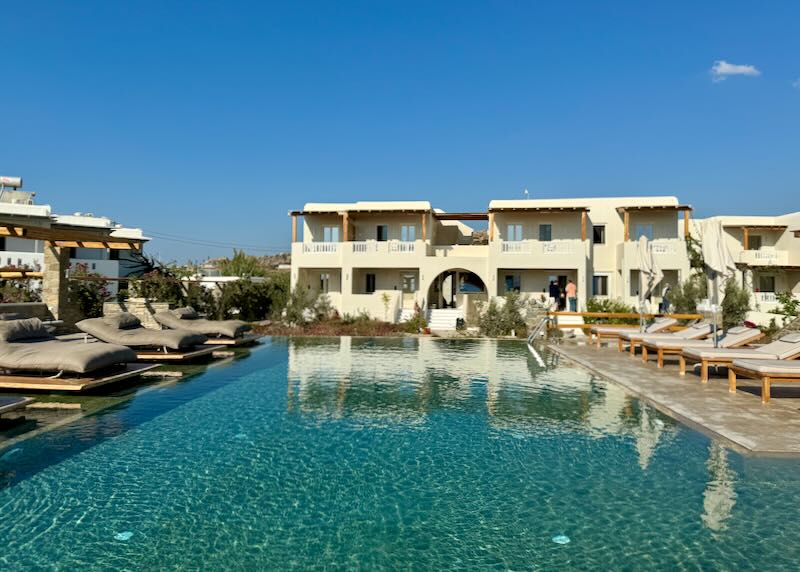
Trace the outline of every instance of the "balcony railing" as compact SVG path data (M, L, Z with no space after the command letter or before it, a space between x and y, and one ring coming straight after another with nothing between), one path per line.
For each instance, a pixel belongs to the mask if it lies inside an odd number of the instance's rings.
M501 252L505 254L543 254L548 255L571 254L576 252L581 241L576 239L572 240L564 240L542 241L531 240L513 241L503 241L501 244Z
M788 265L789 253L785 250L777 250L773 248L764 248L757 250L746 250L739 253L739 262L745 264L755 266Z
M309 254L335 253L339 252L340 244L339 242L309 242L307 243L302 243L303 247L303 254Z
M755 298L758 304L773 304L777 303L777 298L776 293L772 292L755 292Z
M394 253L414 253L416 244L412 241L400 241L394 240L389 242L389 252Z
M385 252L392 253L414 253L416 250L416 243L412 241L401 241L397 240L381 241L370 240L368 241L359 241L351 243L352 253L361 254Z

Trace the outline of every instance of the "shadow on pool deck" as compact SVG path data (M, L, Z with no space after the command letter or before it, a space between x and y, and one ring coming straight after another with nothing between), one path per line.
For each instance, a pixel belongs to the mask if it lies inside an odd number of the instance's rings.
M619 384L632 394L691 427L723 441L741 452L759 455L780 456L800 456L800 388L783 385L776 386L771 403L763 405L760 400L760 386L743 380L736 394L728 393L727 377L713 375L707 384L701 383L698 375L688 371L685 377L678 376L677 362L667 361L663 369L658 369L653 361L644 364L639 355L632 359L628 352L618 352L615 346L596 347L572 342L549 344L550 349L599 375Z

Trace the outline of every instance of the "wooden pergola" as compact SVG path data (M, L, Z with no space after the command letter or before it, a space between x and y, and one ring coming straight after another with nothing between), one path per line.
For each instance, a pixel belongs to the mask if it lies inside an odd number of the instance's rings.
M44 245L44 268L42 272L13 269L0 272L0 278L11 279L42 279L42 300L56 319L63 319L63 312L68 300L67 273L69 266L69 248L76 248L126 250L141 252L143 243L148 239L125 237L120 228L83 226L59 223L51 216L28 216L12 214L1 214L0 219L0 237L8 237L42 241Z
M584 206L562 206L564 207L552 206L548 207L531 205L533 206L493 207L488 210L489 222L489 240L494 240L494 216L496 213L513 212L534 212L538 214L580 213L581 219L581 240L587 240L588 207Z
M688 238L690 234L690 214L693 209L691 205L683 204L677 205L637 205L618 207L617 212L623 217L624 227L624 241L630 241L630 212L683 212L684 218L684 238Z
M338 210L332 209L330 210L313 210L309 211L299 210L290 211L288 214L292 219L292 243L298 242L298 229L297 220L299 216L318 215L333 215L341 217L342 223L342 238L343 242L349 242L351 234L350 231L351 221L356 217L360 215L382 214L401 215L419 215L421 218L421 240L427 240L427 219L432 213L435 217L436 213L431 209L366 209Z
M750 231L784 231L788 228L787 225L741 225L737 224L735 225L724 225L724 228L737 228L742 230L742 242L744 250L750 250Z

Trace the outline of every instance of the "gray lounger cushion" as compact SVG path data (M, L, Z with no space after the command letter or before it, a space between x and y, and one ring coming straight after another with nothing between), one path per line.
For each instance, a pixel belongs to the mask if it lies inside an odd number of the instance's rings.
M769 344L754 349L740 348L711 348L703 349L695 348L684 350L683 355L690 358L699 359L720 359L724 360L747 359L788 359L800 354L800 334L789 334Z
M25 340L48 339L52 337L39 318L34 318L0 321L0 342L12 342Z
M623 334L619 337L629 341L634 340L641 340L652 337L654 341L660 339L670 340L693 339L701 338L711 333L712 327L710 323L706 322L700 322L677 332L669 333L663 333L649 334L646 332L636 332Z
M104 342L131 347L152 347L161 348L165 347L174 350L184 350L204 343L208 340L205 335L183 330L154 330L145 328L140 325L123 328L115 327L108 324L105 318L94 318L84 320L75 324L80 330ZM123 317L117 322L131 324L131 320ZM138 319L134 318L137 324Z
M252 327L246 322L238 320L224 320L220 321L197 318L180 318L172 311L162 311L154 315L155 320L161 325L171 329L179 329L204 334L208 336L223 336L233 338L240 337Z
M749 328L742 326L729 329L725 334L719 338L717 349L726 348L740 345L759 338L761 334L757 328ZM713 339L697 340L670 340L663 338L645 338L643 342L652 344L657 348L698 348L711 347L713 350Z
M141 321L133 314L125 312L124 312L102 317L103 322L111 327L119 329L126 329L141 327Z
M65 341L52 338L14 342L0 342L0 368L13 370L55 372L64 371L76 373L87 373L114 365L136 361L136 355L131 349L121 346L102 343L85 343L81 341Z
M0 313L0 320L6 321L9 320L14 320L23 319L23 317L20 313L12 312L8 312L4 313Z
M779 377L782 375L800 376L800 361L786 360L753 360L747 359L745 360L735 360L732 366L740 367L767 376Z

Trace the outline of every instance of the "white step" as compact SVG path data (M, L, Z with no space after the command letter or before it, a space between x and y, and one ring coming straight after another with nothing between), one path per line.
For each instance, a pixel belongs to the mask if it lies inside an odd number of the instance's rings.
M438 331L451 331L456 329L457 320L465 318L462 310L456 309L433 309L428 311L428 326L431 330Z

